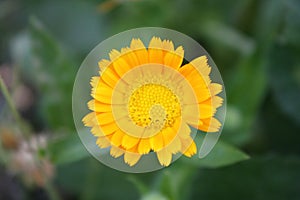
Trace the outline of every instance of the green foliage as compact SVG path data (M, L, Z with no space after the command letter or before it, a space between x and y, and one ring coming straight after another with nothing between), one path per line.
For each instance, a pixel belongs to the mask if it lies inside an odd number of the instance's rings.
M260 1L256 0L226 1L170 0L130 1L85 1L79 0L71 1L6 1L0 4L0 52L0 63L13 63L22 79L37 91L36 100L37 112L30 111L30 117L41 119L43 129L54 134L50 136L48 147L44 152L40 152L40 157L49 156L56 168L56 174L54 181L64 199L140 199L144 200L219 199L300 199L299 180L300 150L299 146L300 98L300 4L298 0L270 0ZM177 30L193 37L209 52L224 78L228 106L226 120L221 139L207 157L200 159L196 156L189 158L182 157L170 166L159 171L146 174L129 174L118 172L100 164L97 160L93 159L82 144L74 129L71 102L72 90L76 72L83 59L94 46L107 37L118 32L142 26L160 26ZM203 140L203 135L199 133L196 140L199 146Z
M50 127L56 129L62 128L70 130L73 130L73 125L71 101L73 82L75 78L76 70L78 67L65 51L53 38L43 26L35 17L30 17L29 30L21 35L16 39L12 48L15 58L27 80L33 83L38 90L40 95L39 108L40 114L47 122Z
M85 158L90 156L86 149L85 148L82 144L77 134L75 133L69 133L71 134L66 134L55 139L56 138L53 139L49 145L48 150L51 157L51 161L53 162L57 165L63 165L74 162L79 161Z
M221 167L239 162L245 160L249 159L249 156L233 146L221 140L216 145L213 149L206 157L202 158L201 159L196 156L194 156L190 159L191 158L182 157L181 160L187 164L190 165L194 165L197 167L214 168ZM204 138L202 134L199 134L195 139L198 147L200 147L203 139Z
M242 199L249 200L256 199L260 200L267 199L272 199L276 200L289 199L294 200L299 199L299 181L300 175L299 171L300 163L298 158L291 156L275 156L267 155L263 157L257 157L235 165L215 170L203 170L196 179L192 183L198 187L192 189L191 199L213 199L220 200L225 198L232 199Z

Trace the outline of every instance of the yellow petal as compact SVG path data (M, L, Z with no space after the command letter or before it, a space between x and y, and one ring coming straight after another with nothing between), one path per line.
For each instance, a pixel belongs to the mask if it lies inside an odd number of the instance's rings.
M99 61L98 64L98 65L100 69L100 71L103 71L110 65L110 61L105 59L103 59Z
M159 161L162 166L169 166L172 160L172 153L169 152L164 148L162 149L156 153L157 155L157 157Z
M132 39L130 46L130 48L134 50L134 54L135 52L137 59L138 57L139 65L140 65L148 63L148 53L143 43L140 39Z
M199 57L191 61L190 63L201 72L202 76L209 76L210 72L211 72L211 68L208 64L207 62L207 58L206 56L203 56Z
M218 132L221 126L221 123L215 118L209 118L205 119L202 119L203 123L203 125L199 126L198 129L203 131L206 132Z
M198 102L201 102L206 100L211 97L211 93L209 89L208 88L209 82L205 82L208 80L205 80L199 72L189 63L190 64L185 65L178 70L186 79L190 84L191 87L193 88L194 94L197 98Z
M163 136L165 148L170 152L175 154L181 150L181 143L178 137L177 136L177 132L174 131L170 128L166 128L161 132L163 132Z
M151 148L150 143L148 138L142 138L139 143L138 148L138 153L142 154L146 154L149 153L149 152Z
M192 62L187 64L180 68L179 68L178 72L179 70L181 74L186 77L191 84L193 86L195 86L200 87L198 86L204 87L209 85L211 81L209 76L207 75L203 75L205 74L201 72L201 70L196 68L192 63L193 61Z
M190 157L196 154L197 152L197 148L195 143L193 141L190 146L187 148L183 154L188 157Z
M163 50L167 52L170 51L174 51L174 45L172 41L168 40L163 40L162 42L162 46Z
M224 101L224 99L218 96L212 96L212 98L207 100L201 103L204 104L210 105L215 108L219 108L221 105L222 107L222 105Z
M138 126L134 123L132 121L130 117L129 116L125 116L127 117L124 117L116 121L116 122L120 128L120 129L126 133L130 133L137 137L141 137L144 131L144 127Z
M217 83L213 83L209 85L209 88L212 96L214 96L218 94L222 91L222 85Z
M117 73L119 77L121 77L132 68L130 66L121 56L121 53L115 50L113 50L110 52L110 56L114 69Z
M199 106L198 104L189 104L191 105L186 105L182 106L182 116L186 123L191 124L198 126L199 122L200 124L201 122L199 118L200 113Z
M115 124L117 123L113 122L112 123L101 125L101 129L102 129L104 134L107 135L113 133L118 130L119 130L119 127Z
M162 133L164 146L167 146L168 145L175 139L177 132L172 129L169 127L168 127L164 129L163 128Z
M108 113L97 113L97 116L96 114L98 122L100 125L109 124L115 121L113 114L110 112L106 112Z
M118 147L122 144L122 140L124 136L124 133L120 130L118 130L112 135L111 142L114 146Z
M183 59L184 55L184 51L182 47L183 46L181 46L177 48L175 52L167 52L164 58L164 65L168 66L175 69L179 69L180 65L181 66Z
M92 88L91 96L99 101L105 103L109 103L107 104L111 103L112 92L113 92L112 88L109 87L105 84L97 84L99 85L95 88Z
M92 76L90 83L93 88L96 88L99 82L100 78L99 76L94 76L93 78Z
M107 147L111 146L111 144L109 138L106 136L102 136L104 137L98 137L96 143L99 147L103 148L107 148Z
M148 51L149 59L149 63L154 63L163 64L163 53L162 48L163 48L161 39L158 37L153 37L150 42L149 44Z
M119 78L115 71L110 67L106 68L103 72L103 73L99 74L101 75L101 80L102 80L108 85L112 88L114 88L116 84L119 80Z
M94 126L93 126L91 130L91 132L94 136L99 137L105 136L105 135L101 129L98 125ZM112 131L111 133L107 133L107 135L114 133Z
M91 96L98 101L102 103L109 104L111 104L111 97L107 96L103 96L98 94L99 95L96 95L92 93Z
M172 153L175 154L179 152L180 152L181 148L182 148L180 139L177 135L169 145L165 147L167 150L167 151Z
M112 92L112 88L105 84L101 83L97 84L97 87L93 88L92 89L92 93L94 93L94 95L109 96L111 96Z
M139 65L139 61L135 53L129 48L122 48L121 51L122 55L123 53L122 57L131 67L132 68L133 68Z
M134 147L136 145L137 145L140 140L139 138L131 136L127 134L125 134L122 141L122 146L126 149L130 149Z
M203 88L199 90L194 89L194 90L198 103L202 102L210 98L211 96L211 95L208 89L207 88L203 89Z
M93 111L98 112L110 112L112 111L112 107L111 109L112 105L110 104L106 104L96 100L90 100L88 103L88 108Z
M164 145L162 132L160 132L150 138L150 142L151 148L152 149L155 151L158 151L163 148Z
M125 163L126 163L130 166L132 166L136 164L139 160L141 157L141 155L136 153L133 153L126 151L124 157L124 159Z
M118 147L112 146L110 150L110 155L115 158L117 158L124 154L124 150Z
M82 123L83 122L85 126L91 127L95 125L97 125L97 123L96 114L93 112L92 112L88 114L82 119Z
M195 88L208 88L208 86L211 82L210 77L208 76L204 76L199 72L196 70L195 70L187 76L186 77L191 84Z
M186 139L190 137L191 130L189 126L185 123L182 123L180 127L178 132L178 136L181 138Z
M199 110L200 114L199 118L201 119L208 118L212 116L216 113L216 108L212 107L211 105L203 104L201 104L203 103L199 104Z
M109 129L105 131L104 131L101 126L101 129L99 125L95 125L97 126L93 126L91 130L91 133L95 136L99 137L106 136L113 134L117 129L116 130L114 129ZM108 125L106 125L104 126L108 126ZM105 127L107 128L109 128L107 127ZM112 125L109 125L110 126Z
M197 150L196 145L191 137L190 137L186 139L182 139L181 141L182 143L182 147L181 151L185 156L190 157L195 154L196 154Z

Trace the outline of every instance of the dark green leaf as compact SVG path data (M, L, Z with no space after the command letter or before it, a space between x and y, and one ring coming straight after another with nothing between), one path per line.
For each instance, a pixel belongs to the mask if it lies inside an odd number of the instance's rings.
M242 161L249 159L249 156L240 150L233 146L221 140L219 140L215 146L209 154L205 157L201 159L197 157L197 155L194 156L190 158L183 156L179 159L182 161L187 163L185 164L191 164L198 167L204 167L215 168L229 165ZM203 140L203 135L202 135L198 133L198 134L195 139L198 148L199 148Z

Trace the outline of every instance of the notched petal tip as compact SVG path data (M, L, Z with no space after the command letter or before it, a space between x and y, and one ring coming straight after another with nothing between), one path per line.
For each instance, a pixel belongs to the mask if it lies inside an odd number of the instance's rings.
M116 59L121 55L121 53L115 49L112 49L109 54L110 59L112 62Z
M167 167L165 166L169 166L172 160L172 153L168 152L166 148L165 148L161 150L156 153L157 155L158 160L161 165Z
M130 166L132 167L133 166L140 160L141 156L140 154L130 152L126 151L124 155L124 159L125 163L126 163Z
M110 155L115 158L117 158L123 155L124 154L124 150L118 147L114 146L112 146L110 150Z
M162 49L163 45L162 40L158 37L154 37L156 36L152 37L151 41L150 39L149 48L148 46L149 49L153 48L158 49Z
M191 157L197 153L197 149L196 145L194 141L192 141L192 142L188 148L184 151L184 155L188 157Z
M110 64L110 61L105 59L103 59L98 62L98 66L101 72L105 70Z
M168 51L172 51L173 53L174 49L174 45L172 41L168 40L163 40L162 42L162 46L164 50Z
M130 48L134 50L143 49L145 49L145 46L143 42L138 38L133 38L130 45Z
M99 76L93 76L90 81L90 85L94 88L96 88L99 82L100 78Z
M88 127L92 127L95 123L94 121L96 120L96 114L93 112L91 112L89 113L83 117L82 121L84 125L84 126Z
M222 84L216 83L211 83L209 86L210 91L212 96L214 96L222 92L223 88Z

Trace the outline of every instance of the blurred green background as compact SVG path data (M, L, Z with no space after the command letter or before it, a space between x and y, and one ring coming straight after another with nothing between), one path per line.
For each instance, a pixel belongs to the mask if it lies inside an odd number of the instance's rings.
M69 200L98 199L102 200L127 199L157 200L208 199L276 199L300 199L300 19L300 0L227 0L108 0L104 1L88 0L63 1L13 0L0 0L0 74L3 79L0 96L0 162L0 199L64 199ZM129 174L116 171L103 165L91 157L79 140L73 122L71 104L72 88L76 73L85 56L100 42L112 35L133 28L146 26L155 26L173 29L193 37L207 50L219 68L225 83L228 104L226 121L221 139L210 155L203 160L182 158L167 168L146 174Z

